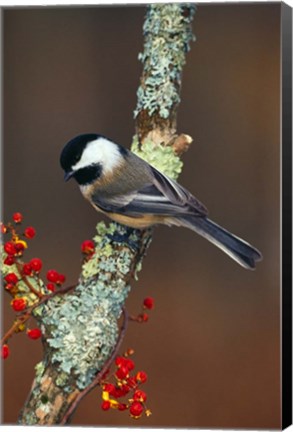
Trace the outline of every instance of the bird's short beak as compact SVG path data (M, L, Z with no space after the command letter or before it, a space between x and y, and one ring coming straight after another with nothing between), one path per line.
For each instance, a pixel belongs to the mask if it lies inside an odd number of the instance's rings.
M70 178L74 175L74 171L69 171L65 173L64 176L64 180L66 181L70 180Z

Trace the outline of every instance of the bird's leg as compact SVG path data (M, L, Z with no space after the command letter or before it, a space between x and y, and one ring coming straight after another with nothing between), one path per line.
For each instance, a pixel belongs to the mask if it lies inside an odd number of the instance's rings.
M124 227L125 231L124 233L120 233L116 231L114 234L106 234L106 235L111 241L122 244L126 244L132 251L136 253L140 249L140 245L137 244L137 242L131 239L131 235L135 233L136 230L132 228L128 227Z

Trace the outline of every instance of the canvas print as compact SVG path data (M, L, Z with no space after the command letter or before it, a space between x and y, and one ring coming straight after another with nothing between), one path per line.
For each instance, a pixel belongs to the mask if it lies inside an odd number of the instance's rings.
M3 10L3 140L2 285L3 320L1 346L3 387L2 424L190 428L279 428L284 426L280 401L283 390L281 377L281 225L281 153L282 3L210 4L162 4L124 6L7 8Z

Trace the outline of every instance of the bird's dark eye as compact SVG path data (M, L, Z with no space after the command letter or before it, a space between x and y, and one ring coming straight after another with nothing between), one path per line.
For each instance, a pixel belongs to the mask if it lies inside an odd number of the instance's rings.
M76 154L74 157L74 163L76 163L80 160L81 154Z

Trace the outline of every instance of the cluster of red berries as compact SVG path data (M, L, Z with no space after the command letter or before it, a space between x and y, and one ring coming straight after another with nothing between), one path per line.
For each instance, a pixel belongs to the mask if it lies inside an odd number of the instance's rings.
M140 389L140 385L147 381L147 374L143 371L139 371L134 374L133 371L135 367L134 361L128 357L133 354L134 350L130 349L122 356L117 356L115 360L115 370L112 376L116 382L112 383L104 381L102 385L103 392L102 393L102 397L103 401L101 405L101 408L106 411L112 408L120 411L124 411L128 410L130 416L136 419L140 418L144 412L146 416L151 415L151 412L146 406L147 395L144 391ZM126 397L126 401L121 402L122 397Z
M25 227L24 233L23 233L26 238L31 239L36 235L36 232L34 228L30 226L26 228ZM23 217L21 213L18 212L13 214L12 218L15 224L21 224ZM1 224L1 231L2 233L6 233L9 228L9 223L7 227L3 224Z
M102 397L103 401L101 407L105 411L113 408L122 411L128 410L130 416L136 419L140 418L144 412L146 416L151 415L151 411L146 406L147 395L139 386L147 381L147 375L144 371L140 371L134 374L133 371L135 367L133 360L129 358L134 352L131 348L122 356L117 356L115 360L116 370L110 377L114 377L115 383L106 382L104 381L102 385L103 389ZM149 317L145 311L150 310L154 308L154 300L152 297L148 297L143 300L142 308L142 312L136 316L131 316L130 319L137 322L147 322ZM121 398L125 397L128 399L125 401L121 402ZM106 375L110 372L108 371Z
M18 269L22 277L30 276L31 277L38 277L39 273L42 268L42 262L39 258L35 258L31 259L29 263L22 263L17 260L17 256L7 254L7 255L4 261L4 265L11 266L17 263L18 265ZM8 291L13 290L20 279L14 272L10 272L4 278L6 283L5 287ZM4 246L4 250L8 243L12 242L7 242Z
M48 290L54 292L56 289L56 285L60 286L61 285L65 282L66 279L64 275L59 273L55 270L49 270L46 275L46 277L49 282L46 286Z
M5 275L4 280L4 287L12 296L11 306L15 312L25 312L30 305L29 298L22 290L21 296L17 285L22 281L27 287L27 293L31 292L35 294L40 298L45 295L40 279L40 275L43 265L41 258L34 258L27 262L23 262L23 256L24 252L28 247L26 239L33 239L36 234L36 229L30 226L26 228L19 235L19 226L23 220L23 215L18 212L13 214L12 221L5 225L1 223L1 230L2 234L10 234L10 240L4 243L3 248L5 253L4 264L7 266L14 266L13 270ZM57 286L62 285L65 281L65 276L59 273L55 270L49 270L46 275L48 282L46 286L48 291L55 291ZM26 333L29 338L33 340L37 340L43 335L39 328L32 329L27 329ZM1 358L6 359L9 355L9 347L6 338L1 350ZM25 326L21 320L18 326L13 326L14 331L8 332L10 337L15 333L25 330ZM35 288L31 283L33 278L36 282L35 286L39 287L39 289Z
M11 240L5 242L3 248L6 254L4 261L4 264L8 266L16 265L19 275L14 272L8 273L4 278L6 284L5 286L6 290L10 291L13 295L17 294L17 283L22 279L26 280L26 277L31 277L39 281L39 274L43 266L42 260L39 258L32 258L29 262L25 263L19 259L22 258L24 250L28 247L26 241L20 237L14 224L18 225L22 223L23 217L21 213L18 212L13 214L12 218L15 224L9 223L6 225L2 224L1 227L2 233L11 233ZM65 281L65 276L59 273L55 270L49 270L46 275L47 279L49 283L46 286L49 291L55 291L57 285L62 285ZM20 311L26 309L26 303L25 298L15 298L12 302L12 306L15 311ZM26 239L32 239L36 234L36 230L32 227L27 227L22 234Z

